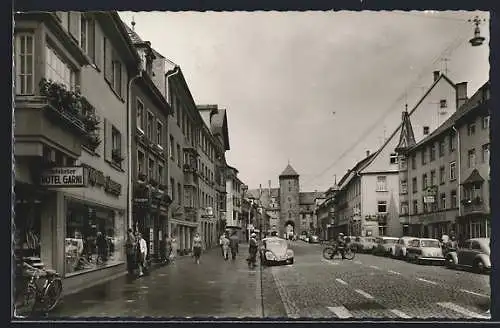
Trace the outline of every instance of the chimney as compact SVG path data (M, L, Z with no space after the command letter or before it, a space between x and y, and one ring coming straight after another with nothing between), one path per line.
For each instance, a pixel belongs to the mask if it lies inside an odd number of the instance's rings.
M370 154L370 150L366 150L366 156L367 158Z
M456 97L457 97L456 101L457 105L457 109L459 109L462 105L466 103L468 98L467 97L467 86L468 82L463 82L456 84Z
M440 75L440 71L437 70L433 72L433 76L434 82L437 81Z

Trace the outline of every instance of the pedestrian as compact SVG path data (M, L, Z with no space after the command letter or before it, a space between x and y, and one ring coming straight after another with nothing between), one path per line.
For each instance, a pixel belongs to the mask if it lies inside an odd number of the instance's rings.
M224 258L223 240L223 239L225 236L224 232L223 235L222 233L219 239L219 245L221 249L221 253Z
M136 268L136 263L135 259L136 255L136 239L131 228L128 229L128 230L126 242L125 244L127 260L127 268L129 275L133 275Z
M199 260L201 256L202 248L202 240L198 232L196 232L194 237L193 239L193 243L192 250L195 260L195 261L198 265L200 262Z
M239 239L236 231L233 231L233 232L230 238L230 245L232 260L235 260L238 252L239 244Z
M250 235L249 244L249 258L247 259L249 267L253 269L256 265L256 257L258 249L258 243L256 239L256 235L257 234L253 233Z
M139 276L143 276L144 272L147 268L147 253L148 251L147 244L141 233L139 233L138 236L139 256L138 267L139 265Z
M97 232L96 242L97 254L98 252L97 262L98 264L102 264L106 262L107 256L107 242L105 237L101 231Z
M221 236L222 247L221 245L223 252L223 256L225 260L228 260L228 256L230 248L230 241L226 233Z
M172 263L174 263L176 259L178 247L178 242L176 238L176 234L174 233L172 233L167 246L169 249L169 261Z

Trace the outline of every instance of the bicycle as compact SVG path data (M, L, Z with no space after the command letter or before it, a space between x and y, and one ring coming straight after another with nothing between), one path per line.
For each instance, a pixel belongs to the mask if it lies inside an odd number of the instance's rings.
M38 313L47 313L53 310L59 302L61 298L63 288L61 279L56 271L47 269L42 270L31 267L29 272L30 278L25 287L22 293L22 302L16 306L16 314L22 317L31 316ZM44 279L42 281L42 275Z
M341 255L339 248L336 243L331 245L327 246L323 249L323 257L328 260L332 260L337 255ZM353 260L355 256L356 252L354 248L349 244L347 244L344 249L345 249L344 254L345 259L349 260Z

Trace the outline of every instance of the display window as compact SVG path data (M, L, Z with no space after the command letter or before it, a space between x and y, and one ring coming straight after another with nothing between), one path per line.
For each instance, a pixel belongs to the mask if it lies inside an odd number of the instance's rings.
M122 250L124 246L124 218L118 215L116 210L115 210L73 200L67 202L66 221L65 258L65 273L70 274L75 272L90 271L122 262L123 258Z

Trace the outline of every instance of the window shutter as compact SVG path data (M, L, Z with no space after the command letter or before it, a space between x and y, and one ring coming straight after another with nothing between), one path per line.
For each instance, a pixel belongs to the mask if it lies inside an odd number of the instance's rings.
M94 42L92 46L96 46L94 51L95 55L94 62L99 69L102 67L103 63L104 56L103 45L103 38L101 32L97 27L98 26L94 20L93 23L93 30Z
M110 161L111 161L112 157L112 124L106 119L104 119L104 159Z
M81 20L81 14L78 12L71 11L70 13L69 11L69 31L72 37L76 40L79 45L80 43L80 33L81 23L80 18Z
M113 55L112 52L112 48L110 42L107 38L104 38L104 51L105 55L104 57L105 63L104 61L105 70L104 74L107 81L111 83L113 80L112 59Z

